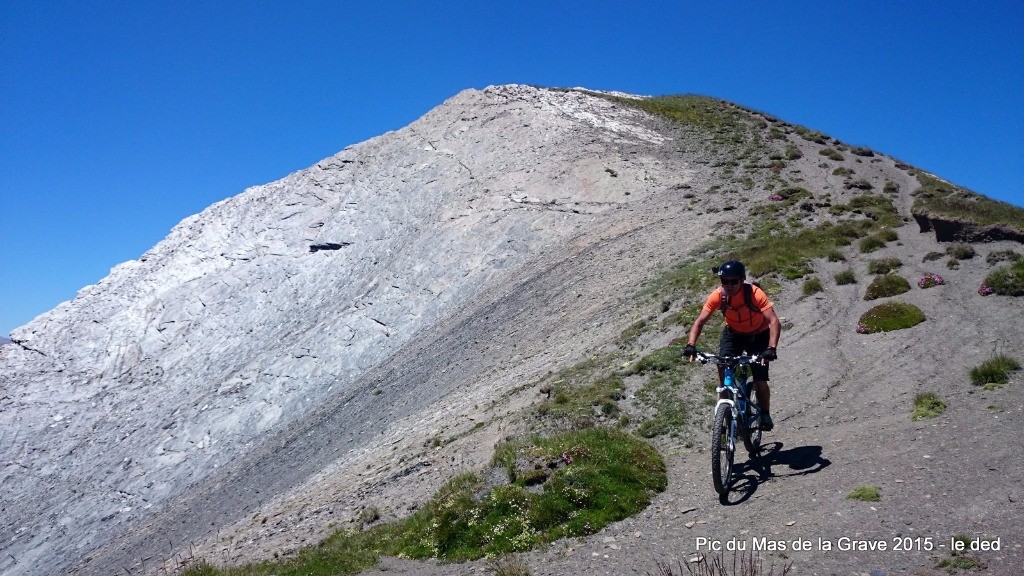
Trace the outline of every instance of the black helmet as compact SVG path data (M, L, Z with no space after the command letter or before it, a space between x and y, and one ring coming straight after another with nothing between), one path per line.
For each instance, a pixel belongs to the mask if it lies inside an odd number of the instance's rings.
M713 268L713 272L718 276L724 278L740 278L742 279L746 277L746 272L745 267L741 262L733 260L724 262L721 266Z

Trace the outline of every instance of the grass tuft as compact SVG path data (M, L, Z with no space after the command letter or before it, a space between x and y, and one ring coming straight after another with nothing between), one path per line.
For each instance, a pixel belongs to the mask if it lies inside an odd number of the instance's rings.
M880 497L879 488L875 486L863 486L855 489L846 496L847 499L870 502L880 502Z
M970 375L972 383L977 386L994 387L998 387L1008 383L1011 372L1021 369L1021 364L1014 358L1001 354L994 356L980 365L971 370Z
M835 280L838 285L845 285L854 284L857 282L855 272L851 269L847 269L835 275Z
M1024 259L1021 259L1008 266L998 268L987 275L983 284L987 286L996 294L1007 296L1024 296Z
M868 272L872 274L886 274L900 268L903 264L898 258L885 258L883 259L876 259L868 261Z
M802 291L805 296L809 296L823 291L824 289L821 280L816 277L811 277L803 283Z
M946 403L933 393L922 393L916 395L914 399L914 408L911 414L911 419L915 421L928 418L934 418L940 415L947 407Z

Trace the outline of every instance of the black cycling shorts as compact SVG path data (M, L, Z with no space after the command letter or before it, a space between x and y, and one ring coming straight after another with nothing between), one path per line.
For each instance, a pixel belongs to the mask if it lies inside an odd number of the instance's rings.
M736 356L746 353L750 355L758 354L765 351L768 347L770 330L766 330L755 334L744 334L736 332L725 326L720 342L719 356ZM755 381L769 381L768 365L752 364L750 366Z

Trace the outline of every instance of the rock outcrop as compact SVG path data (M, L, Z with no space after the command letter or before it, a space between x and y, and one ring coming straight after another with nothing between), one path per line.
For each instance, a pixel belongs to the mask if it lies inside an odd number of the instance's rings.
M588 93L513 86L464 91L404 129L358 144L280 181L249 189L179 223L167 238L136 260L117 265L105 279L11 334L15 344L0 352L0 426L4 450L1 570L6 574L59 573L151 516L331 398L352 396L367 374L489 290L516 285L530 276L543 254L570 254L586 247L585 235L623 233L612 228L620 211L692 176L686 165L667 166L656 155L636 153L666 141L643 114Z
M909 231L916 181L898 161L864 148L837 155L841 142L724 102L707 100L675 122L593 91L503 86L463 91L407 127L350 147L281 181L251 188L183 221L153 249L12 334L13 344L0 347L0 570L5 576L169 573L189 557L228 563L261 559L314 542L376 502L390 519L416 509L445 479L487 463L495 444L514 432L511 415L537 401L530 385L550 374L621 346L623 330L642 323L659 326L642 345L659 349L680 332L680 308L694 303L650 302L640 288L714 239L725 242L748 233L761 218L798 228L857 218L873 203L850 204L864 190L881 190L903 218L894 222L900 239L873 253L901 259L910 274L933 272L920 257L936 248L931 236ZM675 560L691 552L695 533L705 537L861 537L887 541L896 533L948 537L985 525L986 537L1020 533L1020 470L1012 442L976 448L977 439L1012 436L1022 414L1016 394L990 400L959 383L965 366L1024 342L1020 299L1004 298L997 307L976 292L988 265L979 257L949 271L946 285L906 294L930 319L914 334L859 335L853 327L867 307L860 284L835 286L828 279L842 272L868 277L868 257L850 247L847 254L813 263L827 290L807 298L787 280L774 300L789 320L773 372L775 439L758 478L748 475L744 506L724 507L710 492L702 446L672 446L669 488L647 512L570 546L536 551L535 574L624 573L651 559ZM903 411L917 392L936 390L956 397L949 428L913 423ZM911 571L936 564L932 552L921 551L855 567ZM886 500L877 510L848 502L845 482L882 484ZM793 558L829 573L852 569L849 556L792 551ZM465 574L461 567L411 565L389 560L386 573ZM993 563L1016 567L1019 544ZM619 554L626 539L642 551ZM768 498L749 498L760 484ZM700 507L696 521L679 520Z

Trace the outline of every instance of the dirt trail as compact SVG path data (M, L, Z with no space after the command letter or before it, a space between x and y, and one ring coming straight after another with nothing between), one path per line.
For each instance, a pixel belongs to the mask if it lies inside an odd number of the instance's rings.
M462 93L406 130L368 143L389 154L347 152L289 180L279 192L302 191L311 205L300 238L327 220L338 234L381 213L390 224L407 224L413 191L435 191L420 228L405 230L418 252L381 227L360 248L370 292L352 289L369 363L350 366L351 381L327 373L355 357L325 345L338 339L320 333L324 317L345 307L323 281L346 275L318 260L306 284L285 287L309 296L318 308L280 316L308 341L309 348L277 350L278 365L262 349L251 353L254 367L279 366L296 415L218 455L173 470L206 465L193 482L131 517L97 516L95 497L73 496L103 533L78 523L73 538L57 532L53 517L73 524L75 516L57 506L18 542L0 565L27 574L35 555L51 554L50 573L98 574L169 574L183 555L229 565L263 559L315 543L369 507L379 507L385 521L406 516L456 474L485 467L497 442L525 431L516 416L544 399L535 385L543 376L617 348L621 331L661 306L636 296L648 283L713 237L743 231L754 208L784 208L760 213L810 227L855 213L846 203L867 186L895 200L909 223L898 230L900 239L869 255L845 248L846 262L813 262L825 292L803 298L800 280L784 283L774 302L787 323L772 374L776 430L766 436L764 457L740 468L742 477L725 503L714 495L709 478L708 419L701 378L714 378L709 368L678 391L692 401L694 423L679 437L654 439L668 466L669 486L645 511L588 537L561 541L517 557L535 575L656 573L658 562L685 562L718 546L759 547L766 564L792 562L797 574L937 574L952 537L998 538L1000 550L973 553L987 574L1017 574L1024 558L1023 468L1016 436L1024 421L1021 380L988 392L971 386L967 373L998 349L1019 356L1024 347L1024 299L977 295L989 251L1022 247L1009 241L978 246L979 255L951 270L921 257L944 248L908 218L916 179L889 157L826 154L838 142L804 137L790 125L721 102L704 103L711 120L742 119L733 129L675 125L585 93L514 86ZM899 273L913 284L926 272L940 272L946 285L896 296L924 310L929 320L911 329L872 335L856 334L855 323L867 308L868 260L892 256L904 262ZM366 574L463 575L489 572L487 561L448 565L387 558ZM321 184L366 196L367 214L318 205ZM914 395L933 391L949 404L939 419L911 421ZM781 186L805 187L815 201L789 209L768 199ZM685 326L643 336L640 356L685 333ZM878 486L882 499L875 504L845 498L861 486ZM53 475L61 478L94 463L54 459ZM7 473L34 490L27 466L12 461ZM454 280L465 283L440 312L436 300ZM852 267L858 283L837 287L834 274ZM196 391L219 398L238 387L224 386ZM305 240L294 244L296 261L311 257ZM675 302L652 326L694 302ZM148 438L155 429L148 420L131 429ZM299 268L283 266L268 278L283 279ZM193 402L198 415L220 424L199 402ZM280 220L297 223L285 199ZM152 446L136 439L138 455L151 455ZM241 404L222 405L225 414L238 414ZM238 295L218 286L226 303ZM317 377L292 378L301 368ZM89 414L108 425L123 421ZM195 451L210 448L201 434ZM277 328L258 313L259 326ZM164 483L163 472L143 471ZM423 307L407 308L413 294ZM433 313L429 324L411 322ZM786 158L782 168L766 159ZM893 550L907 541L913 550Z
M679 443L661 446L669 467L670 486L646 511L590 537L555 543L545 550L519 556L535 576L574 574L655 574L658 562L685 562L715 546L761 548L764 565L792 562L796 574L945 574L937 565L950 557L951 538L998 539L1000 550L969 553L984 566L966 573L1017 575L1024 558L1021 462L1016 436L1024 423L1024 406L1017 382L998 390L984 391L970 384L968 372L997 349L1020 350L1024 335L1018 321L1024 308L1019 299L980 297L975 290L989 268L983 255L1012 245L979 245L979 256L950 271L941 262L921 263L923 254L944 248L911 225L900 228L900 243L844 263L816 262L816 275L825 280L827 291L809 298L785 296L775 303L781 315L794 325L783 334L779 362L773 366L773 400L777 429L765 437L765 454L754 463L740 464L741 478L727 502L721 502L710 487L706 432L695 430L692 450ZM864 302L863 295L870 278L866 268L868 259L893 256L905 262L900 274L914 282L928 271L944 276L946 285L897 296L924 309L929 320L913 329L877 335L859 335L853 329L861 313L878 301ZM485 562L446 566L388 559L366 574L472 574L485 569ZM936 420L911 421L913 398L919 392L934 392L947 402L949 408ZM874 503L846 499L851 491L860 486L878 486L882 500ZM857 272L858 284L837 287L829 278L849 266ZM799 287L789 287L784 294L797 294Z

